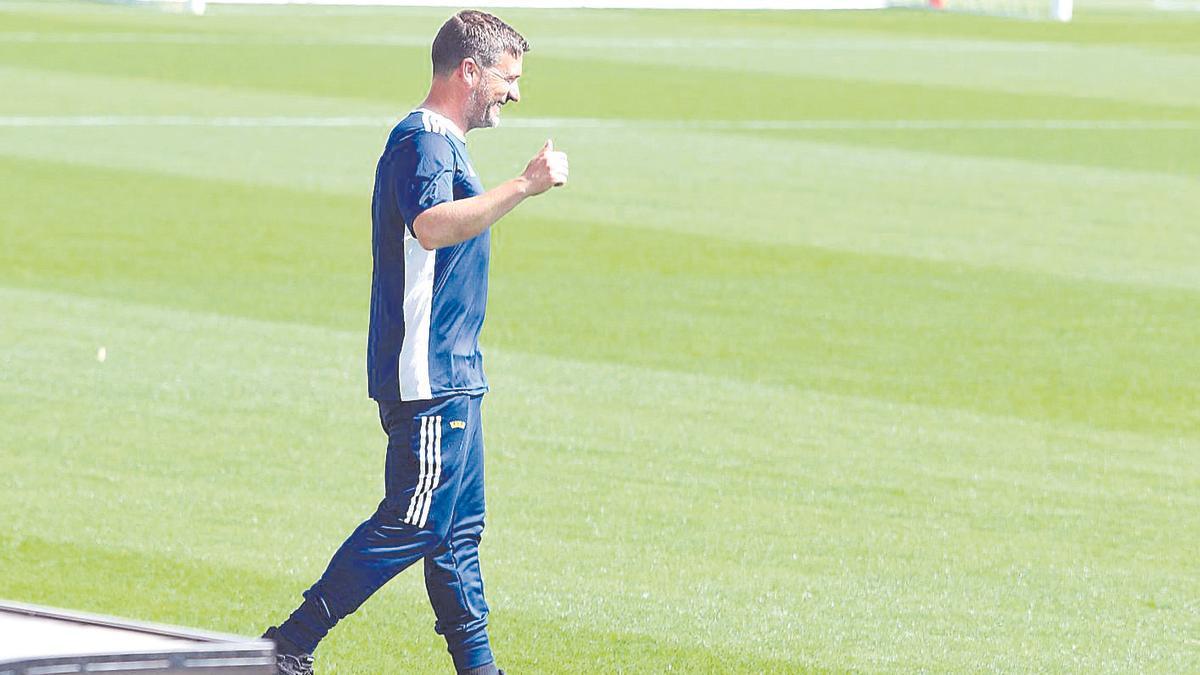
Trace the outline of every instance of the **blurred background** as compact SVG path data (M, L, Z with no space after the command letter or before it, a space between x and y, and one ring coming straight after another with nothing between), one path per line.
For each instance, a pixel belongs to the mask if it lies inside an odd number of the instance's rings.
M468 146L486 186L516 175L548 136L572 157L571 185L524 205L496 226L484 350L493 391L485 400L490 516L482 553L499 664L511 672L1097 671L1182 673L1200 670L1200 589L1195 564L1200 522L1200 13L1192 0L944 3L854 11L496 8L530 40L520 104L505 108L500 129L471 132ZM364 381L373 169L390 127L425 96L430 42L452 7L0 0L0 597L255 636L292 608L336 548L382 497L384 438ZM316 653L321 673L437 672L449 666L417 571L407 571L343 623Z

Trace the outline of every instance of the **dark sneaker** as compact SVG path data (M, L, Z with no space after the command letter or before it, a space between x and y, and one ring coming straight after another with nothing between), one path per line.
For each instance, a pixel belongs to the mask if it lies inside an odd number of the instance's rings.
M276 667L278 675L313 675L313 657L306 655L294 655L276 654Z
M303 653L296 649L294 645L279 633L278 628L273 626L267 629L262 638L274 642L276 654L276 670L279 675L313 675L313 659L311 654Z

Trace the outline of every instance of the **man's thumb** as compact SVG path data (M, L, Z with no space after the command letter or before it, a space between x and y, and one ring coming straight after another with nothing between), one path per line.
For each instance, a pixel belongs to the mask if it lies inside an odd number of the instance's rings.
M553 143L552 139L548 139L545 144L542 150L545 152L553 152Z

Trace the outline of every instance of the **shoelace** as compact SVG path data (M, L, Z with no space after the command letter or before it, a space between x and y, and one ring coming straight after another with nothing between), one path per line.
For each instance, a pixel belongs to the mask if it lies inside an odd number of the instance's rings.
M288 669L280 672L299 675L303 673L312 673L313 657L309 656L283 655L278 655L277 666L281 668L286 668Z

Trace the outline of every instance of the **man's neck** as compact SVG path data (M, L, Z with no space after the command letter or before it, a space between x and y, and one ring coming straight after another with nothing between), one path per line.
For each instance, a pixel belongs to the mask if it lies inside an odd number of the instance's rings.
M452 122L461 130L464 136L469 129L467 128L465 115L462 110L463 106L453 101L446 100L444 97L437 96L432 90L419 107L438 114L446 118Z

